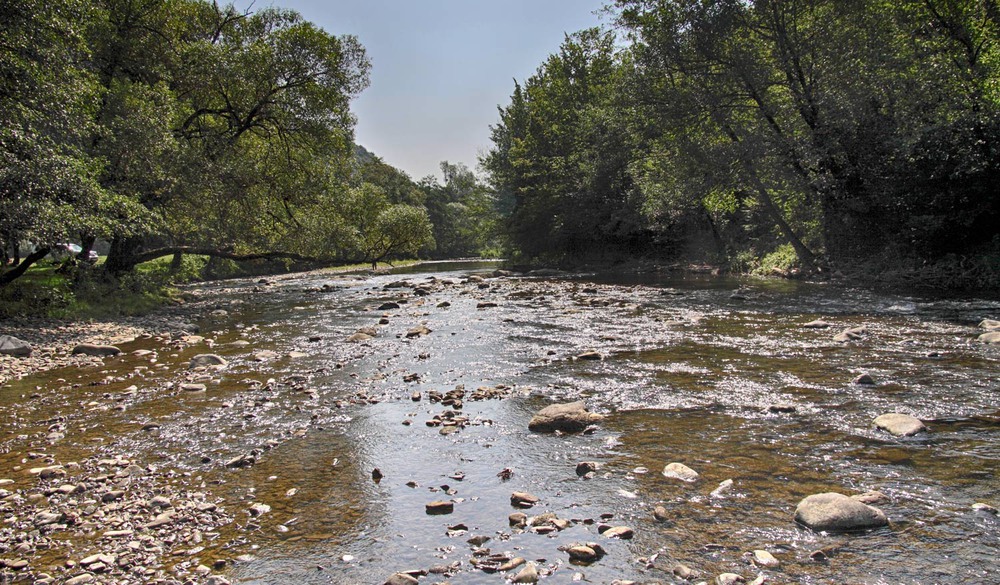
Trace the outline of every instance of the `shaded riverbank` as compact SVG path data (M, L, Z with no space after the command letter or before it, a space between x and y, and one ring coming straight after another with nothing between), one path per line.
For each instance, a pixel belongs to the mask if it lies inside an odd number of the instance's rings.
M907 297L789 282L693 277L494 278L486 266L429 265L396 275L294 275L274 282L236 281L194 286L186 309L201 328L197 335L165 331L120 344L124 354L11 382L0 390L5 415L0 477L7 478L2 557L11 576L49 573L58 581L87 573L98 583L225 579L232 582L381 583L397 571L429 572L417 582L501 583L505 575L488 571L503 558L531 560L546 582L680 582L674 571L682 563L707 581L725 572L780 582L989 582L998 542L997 519L971 505L998 502L998 348L977 343L976 323L1000 309L996 301ZM824 490L855 494L871 490L884 492L890 527L862 534L827 535L804 530L791 520L799 499ZM591 434L538 434L526 430L531 414L551 402L577 399L607 416ZM930 434L899 440L874 429L871 419L888 411L905 411L926 421ZM510 523L512 492L530 492L541 500L526 515L555 514L526 527ZM701 475L690 484L660 475L665 464L682 461ZM229 362L224 369L188 368L192 356L214 352ZM597 561L573 559L569 548L597 542L606 554ZM91 554L114 555L114 565L99 572L81 564ZM754 567L745 555L767 549L781 565ZM632 539L607 539L601 525L632 528ZM427 515L426 506L435 500L452 503L450 514ZM866 332L845 343L832 340L842 329L863 327ZM62 465L65 474L42 478L29 469ZM863 372L874 378L874 387L850 383ZM42 513L63 515L51 524L34 525ZM803 327L818 317L832 325L827 330ZM594 471L577 475L580 462L595 462ZM173 514L169 524L151 527L163 513Z

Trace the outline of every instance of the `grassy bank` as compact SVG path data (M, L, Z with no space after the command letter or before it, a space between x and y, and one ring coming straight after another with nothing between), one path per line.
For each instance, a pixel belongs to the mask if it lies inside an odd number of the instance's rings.
M139 265L133 272L118 278L108 275L101 267L101 261L94 265L44 261L33 266L20 278L0 290L0 319L19 317L41 317L70 320L102 319L111 317L144 315L164 306L181 302L177 285L208 280L269 276L293 272L292 267L283 263L267 262L238 263L226 260L220 261L197 255L184 255L179 264L169 255ZM344 272L371 269L371 264L354 264L322 268L329 271ZM392 266L398 267L418 264L417 260L393 262Z

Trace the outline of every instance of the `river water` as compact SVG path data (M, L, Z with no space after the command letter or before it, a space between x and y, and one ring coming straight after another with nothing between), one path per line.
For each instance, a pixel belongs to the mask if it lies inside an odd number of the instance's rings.
M670 571L681 562L708 582L724 571L778 583L1000 583L1000 518L971 508L977 501L1000 507L1000 347L977 343L979 320L1000 317L1000 302L988 299L938 298L797 282L662 274L491 278L492 265L450 263L378 275L308 274L259 282L230 280L191 291L210 312L199 324L209 342L159 350L155 368L130 352L100 369L52 372L5 388L2 403L11 404L24 392L50 389L51 395L9 419L0 466L13 465L24 441L59 416L78 432L47 447L61 461L102 451L152 461L219 497L236 519L201 551L200 563L227 560L225 574L233 583L381 583L394 572L449 567L449 573L420 576L419 583L503 584L506 575L474 568L486 549L535 562L545 583L680 582ZM873 490L885 493L890 527L851 535L816 533L794 524L794 506L806 495L833 490L850 495ZM550 403L580 399L606 417L592 434L537 434L526 430L532 414ZM509 526L510 494L527 491L541 499L528 515L550 512L571 522L565 530L542 534ZM203 394L175 389L190 357L210 350L231 361ZM875 429L871 419L885 412L905 412L925 421L931 432L900 440ZM451 408L429 398L459 388L466 391L460 411L469 423L448 434L426 422ZM608 554L592 564L573 564L561 547L598 541ZM698 481L687 483L663 477L663 466L676 460L700 472ZM755 549L770 550L782 566L759 570L745 559ZM631 540L604 539L600 524L633 528ZM78 407L115 397L135 383L120 409ZM837 332L864 325L866 334L848 344L832 341ZM455 503L451 514L428 515L424 505L439 499ZM224 463L251 452L257 464L233 470ZM347 343L346 338L365 326L377 329L373 339ZM574 469L581 460L599 464L592 477L579 477ZM271 508L258 518L245 511L252 502ZM817 318L833 324L828 330L802 327ZM151 339L121 346L127 352L152 346ZM422 323L431 332L410 338L406 333ZM601 360L574 359L590 349L601 354ZM865 372L877 385L851 384ZM771 412L776 403L795 407L793 412ZM712 494L727 479L733 487ZM379 310L389 300L401 308ZM656 505L667 514L654 520Z

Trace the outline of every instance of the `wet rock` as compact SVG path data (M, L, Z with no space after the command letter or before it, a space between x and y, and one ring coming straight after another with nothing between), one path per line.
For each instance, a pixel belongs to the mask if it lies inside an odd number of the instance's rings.
M450 501L435 501L430 503L426 504L425 508L427 515L436 515L451 514L454 510L454 503Z
M267 504L261 503L255 503L250 506L249 511L250 515L254 517L258 517L270 512L271 506Z
M391 302L386 302L380 305L377 310L381 311L396 310L400 309L400 305L398 303L389 301Z
M978 327L987 331L1000 331L1000 321L996 320L989 319L985 319L979 323Z
M30 357L32 351L32 347L29 343L9 335L0 335L0 355L5 355L17 357Z
M721 498L725 496L732 488L734 484L734 479L728 479L721 482L717 488L710 493L710 497L715 498Z
M581 462L576 465L575 471L578 476L586 476L587 474L596 472L599 466L597 462L588 461L584 462Z
M591 424L603 420L603 415L587 411L583 401L571 402L573 403L554 404L544 408L531 419L528 426L529 430L539 432L552 432L556 431L571 432L582 432Z
M65 521L66 517L64 514L57 512L43 512L38 513L34 518L33 523L35 527L42 527L60 523Z
M732 573L722 573L716 577L715 582L714 580L715 585L732 585L740 583L746 583L745 579L740 575Z
M886 503L890 501L889 497L883 493L878 491L870 491L860 494L851 496L851 498L864 504L871 505L881 503Z
M207 386L205 384L195 383L184 383L180 385L180 390L187 392L204 392L207 390Z
M525 513L517 512L509 515L508 519L510 526L518 528L523 528L527 526L528 521L528 517Z
M991 331L979 335L978 340L979 342L987 344L1000 344L1000 331Z
M682 463L674 462L665 466L665 467L662 473L665 477L681 480L687 482L693 482L697 480L699 476L697 472Z
M526 563L526 559L520 557L516 557L503 563L498 567L498 571L505 572L510 571Z
M1000 512L997 508L984 503L975 503L972 507L973 511L980 512L991 514L995 516L1000 514Z
M498 307L498 304L495 302L478 302L476 308L479 309L493 308Z
M595 361L603 359L603 355L594 350L590 350L582 353L575 356L575 359L580 360L590 360Z
M858 327L854 328L849 328L845 329L840 333L833 337L833 340L839 342L844 343L861 339L867 333L867 329L864 327Z
M199 354L191 358L188 368L193 369L199 367L219 367L228 365L227 360L215 354Z
M512 580L513 583L537 583L539 579L539 574L534 564L535 563L528 563Z
M797 506L795 512L795 521L815 531L845 531L860 530L885 526L889 524L888 520L884 513L880 510L857 501L843 494L829 492L809 496L803 499Z
M801 326L805 328L816 329L823 329L830 328L834 324L818 319L804 324Z
M523 508L528 508L532 507L540 501L538 497L526 492L515 492L511 494L510 501L512 506Z
M416 338L430 334L433 331L424 325L420 325L411 329L406 332L405 337L409 339Z
M448 301L441 301L443 302L439 302L436 306L436 308L447 308L451 306L451 303Z
M111 345L87 344L86 343L75 346L71 352L74 355L85 355L97 357L110 357L119 355L121 351L118 347Z
M757 566L763 568L776 568L780 566L780 561L769 552L765 550L754 550L752 553L752 562Z
M608 538L627 539L631 539L634 535L634 531L632 528L624 526L619 526L610 528L604 531L602 535Z
M681 563L677 563L672 569L672 573L677 577L683 580L691 580L697 576L697 572L693 570L685 565Z
M888 413L879 416L873 420L876 427L896 436L912 436L923 432L927 432L927 427L918 419L909 415L898 413Z
M217 575L209 576L204 585L231 585L230 581L224 577Z
M856 377L852 380L852 384L857 385L874 385L876 384L873 378L869 374L865 373Z
M396 573L388 578L384 583L384 585L414 585L420 583L417 579L405 573Z
M73 577L65 581L65 585L82 585L94 582L95 578L93 574L88 573L84 573Z
M575 545L568 548L566 550L571 560L575 561L589 563L600 559L600 555L592 548L583 544L579 545Z
M767 406L767 411L771 413L793 413L797 411L796 405L788 403L778 403Z
M653 511L653 515L656 520L660 522L664 522L669 520L669 514L666 508L662 506L656 506Z

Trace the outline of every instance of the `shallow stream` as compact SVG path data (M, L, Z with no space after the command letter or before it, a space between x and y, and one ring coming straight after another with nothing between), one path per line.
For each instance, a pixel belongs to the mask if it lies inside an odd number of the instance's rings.
M1000 583L1000 517L971 509L977 501L1000 507L1000 347L976 343L978 321L1000 317L1000 302L991 299L935 298L808 283L666 274L491 278L488 264L429 264L385 276L314 274L276 279L217 283L191 291L205 306L199 341L165 348L143 338L121 346L124 356L106 359L103 368L53 371L0 389L4 433L0 440L0 478L38 448L60 463L106 452L178 471L178 482L211 492L235 518L198 551L198 563L226 560L224 574L235 583L381 583L395 571L449 568L447 573L420 576L419 583L500 584L506 576L474 568L484 549L536 562L545 583L681 583L671 570L679 562L698 572L697 582L727 572L777 583ZM851 495L873 490L886 494L890 527L852 535L815 533L792 522L795 505L808 494L835 491ZM532 414L551 403L581 399L606 418L592 434L538 434L526 430ZM528 515L550 512L571 522L565 530L542 534L509 526L511 492L529 492L541 499ZM231 361L200 393L176 389L190 357L211 351ZM931 432L899 440L872 427L874 416L899 411L923 419ZM462 386L466 392L460 410L469 423L450 433L426 424L436 414L456 410L429 399ZM560 547L599 541L608 554L592 564L574 564ZM660 471L676 460L701 474L692 484L668 479ZM760 570L747 562L748 551L768 549L782 565ZM631 540L606 539L597 532L602 523L634 529ZM437 499L455 502L451 514L428 515L424 505ZM862 338L843 344L832 339L842 329L865 326ZM348 343L346 339L364 326L378 329L373 339ZM590 478L576 475L581 460L599 464ZM225 463L249 454L256 464L234 469ZM271 506L259 517L246 511L253 502ZM802 327L817 318L833 325L825 330ZM407 333L422 323L431 332L410 338ZM876 385L851 384L867 372ZM655 506L664 506L668 516L654 520ZM593 349L601 360L574 358ZM732 488L712 494L723 481L732 479ZM467 542L478 535L490 538L479 546ZM65 437L51 436L54 420ZM378 310L390 300L401 308Z

